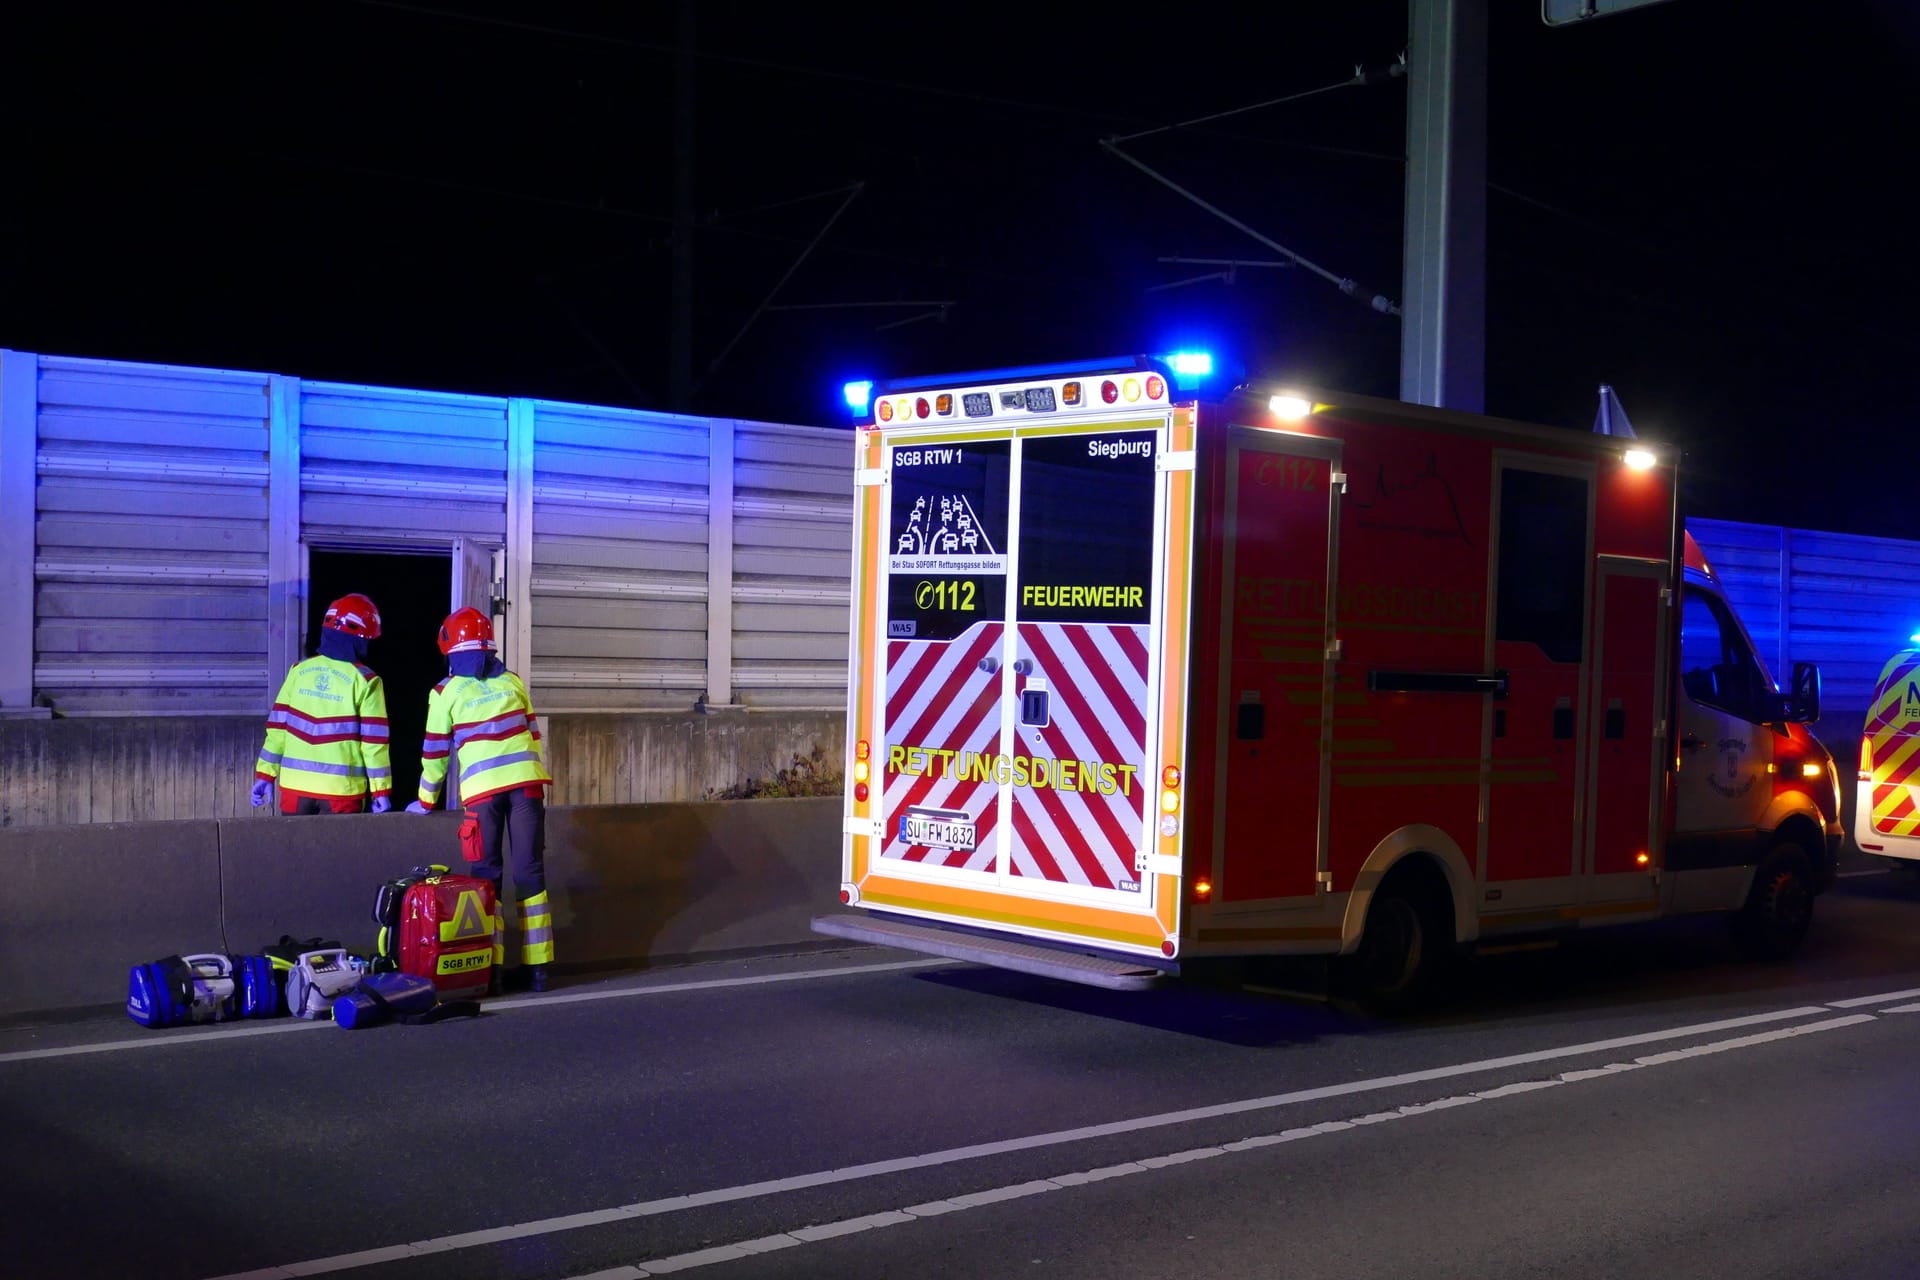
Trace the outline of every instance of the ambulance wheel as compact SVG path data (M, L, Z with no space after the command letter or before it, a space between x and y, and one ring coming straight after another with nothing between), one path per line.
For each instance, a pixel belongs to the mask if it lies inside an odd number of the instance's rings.
M1764 961L1783 961L1797 950L1809 931L1813 914L1814 886L1812 866L1804 850L1791 840L1777 843L1756 870L1747 902L1732 920L1735 942L1748 957Z
M1345 988L1362 1004L1381 1012L1403 1012L1417 1007L1432 994L1439 973L1452 949L1439 903L1416 882L1402 881L1377 891L1368 911L1359 948L1343 962Z

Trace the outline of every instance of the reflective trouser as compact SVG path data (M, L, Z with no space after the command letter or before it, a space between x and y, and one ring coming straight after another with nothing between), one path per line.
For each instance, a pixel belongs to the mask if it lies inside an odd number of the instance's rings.
M503 836L520 907L523 965L546 965L553 961L553 936L549 897L544 880L544 802L536 789L515 788L477 801L466 810L478 824L482 858L467 873L493 882L498 892L505 869L502 854ZM496 918L495 964L505 964L505 946L501 921L505 906Z

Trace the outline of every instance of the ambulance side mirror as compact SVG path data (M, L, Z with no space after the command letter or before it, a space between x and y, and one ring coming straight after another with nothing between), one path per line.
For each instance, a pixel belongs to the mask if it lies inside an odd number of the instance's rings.
M1819 720L1821 713L1821 677L1817 665L1809 662L1797 662L1793 664L1790 691L1781 697L1781 719L1793 723L1809 723Z

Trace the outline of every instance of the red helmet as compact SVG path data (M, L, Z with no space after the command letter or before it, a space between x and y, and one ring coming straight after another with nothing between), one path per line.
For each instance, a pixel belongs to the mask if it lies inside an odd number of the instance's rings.
M381 633L381 620L377 608L366 595L355 593L341 597L328 606L323 623L324 628L343 632L370 640L378 638Z
M496 648L491 618L472 607L465 607L449 615L438 630L438 646L443 655L479 649L491 651Z

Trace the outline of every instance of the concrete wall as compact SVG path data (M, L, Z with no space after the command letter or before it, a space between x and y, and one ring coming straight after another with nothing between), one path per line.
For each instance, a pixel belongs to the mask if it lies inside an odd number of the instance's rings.
M264 727L257 717L183 717L0 719L0 828L199 819L263 819L248 803L248 791ZM828 712L723 711L710 714L559 715L547 718L555 785L549 797L553 804L638 804L695 801L771 778L818 748L837 772L844 745L842 715Z
M438 861L459 870L456 815L388 815L293 819L96 824L0 832L0 1007L0 1017L124 1001L129 967L170 954L200 951L255 952L283 935L339 937L350 948L370 949L375 931L370 912L380 883L417 865ZM807 922L838 904L841 801L815 798L691 804L555 808L549 811L547 868L560 968L579 970L818 942Z

